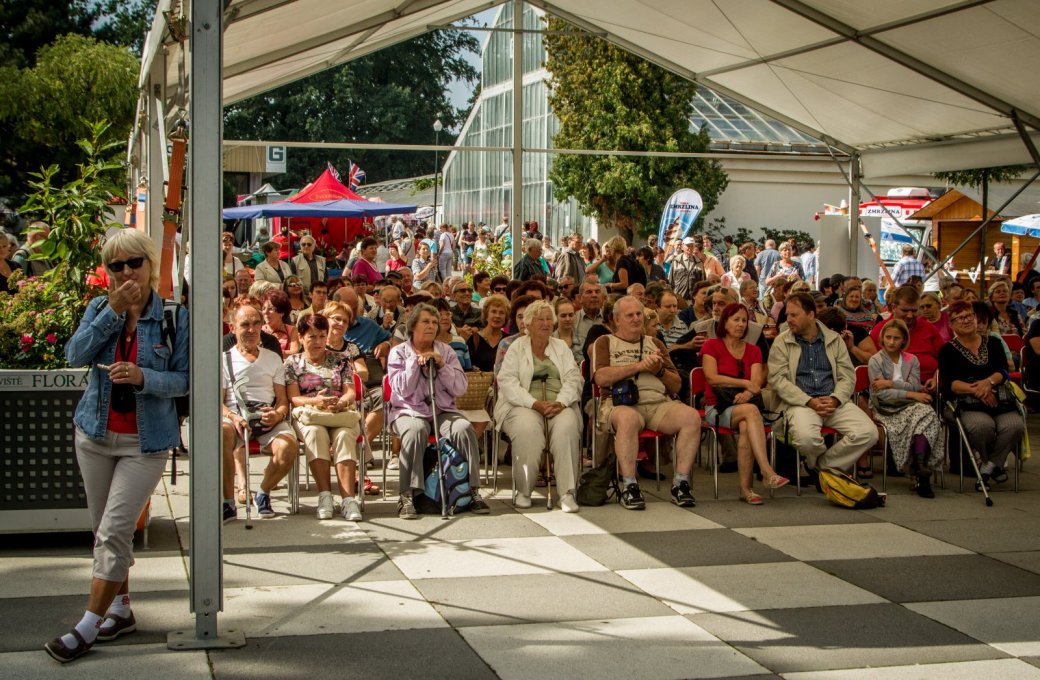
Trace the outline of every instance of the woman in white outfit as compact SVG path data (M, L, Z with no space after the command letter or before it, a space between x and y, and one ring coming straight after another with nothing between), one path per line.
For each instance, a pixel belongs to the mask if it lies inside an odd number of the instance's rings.
M578 409L582 388L582 379L570 347L565 341L551 337L555 322L555 315L551 305L544 301L535 301L524 310L525 335L518 337L509 348L498 376L498 400L495 407L495 416L512 443L514 480L517 493L515 504L518 508L531 507L531 491L537 477L540 456L548 444L555 461L554 467L560 506L565 512L578 512L578 506L574 496L579 461L581 424Z

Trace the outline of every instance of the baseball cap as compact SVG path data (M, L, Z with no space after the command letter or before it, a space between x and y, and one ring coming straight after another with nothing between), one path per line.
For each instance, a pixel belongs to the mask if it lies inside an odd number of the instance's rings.
M685 237L682 241L683 246L684 245L694 245L697 243L696 239L695 239L691 237Z

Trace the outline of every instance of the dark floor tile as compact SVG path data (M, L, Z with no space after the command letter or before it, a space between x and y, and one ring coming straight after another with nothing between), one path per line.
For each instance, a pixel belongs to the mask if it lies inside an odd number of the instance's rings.
M791 561L792 557L728 529L630 533L615 535L585 535L563 537L566 541L612 570L758 563Z
M894 602L939 601L1031 596L1040 595L1040 575L981 555L949 555L861 560L845 560L812 562L813 566Z
M777 673L831 669L903 665L999 658L1008 656L993 648L896 604L879 604L694 615L690 619L762 665Z
M316 678L363 678L367 680L399 680L403 678L461 678L477 680L496 678L481 658L468 646L454 630L438 629L352 634L249 639L244 648L211 652L210 656L215 680L312 680Z

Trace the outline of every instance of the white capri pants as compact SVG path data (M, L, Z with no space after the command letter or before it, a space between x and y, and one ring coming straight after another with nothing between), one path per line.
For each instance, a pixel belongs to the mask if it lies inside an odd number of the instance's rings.
M547 441L554 460L554 470L558 495L562 496L575 490L580 451L581 423L575 408L566 408L547 422L536 410L518 406L511 406L502 425L502 429L510 439L513 458L513 477L516 491L529 497L536 481L540 460Z
M169 453L141 455L138 435L107 432L103 441L92 440L77 427L75 437L77 458L84 484L95 539L92 577L121 583L127 578L129 569L133 564L133 536L138 518L163 475Z
M336 463L358 462L357 447L357 439L359 435L359 429L345 427L331 428L319 425L306 425L296 422L294 425L303 443L308 462L320 459Z

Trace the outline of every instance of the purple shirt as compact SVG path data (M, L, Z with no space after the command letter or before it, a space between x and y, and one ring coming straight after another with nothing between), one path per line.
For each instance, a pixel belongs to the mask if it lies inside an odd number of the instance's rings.
M351 271L351 277L362 277L366 279L370 285L380 281L383 277L368 261L363 258L358 258Z
M392 348L387 361L387 373L391 390L390 411L388 425L403 415L427 419L433 417L429 399L428 378L417 362L418 353L410 340ZM454 400L468 391L468 381L455 352L449 345L435 340L434 348L444 359L444 367L439 370L435 380L436 402L439 412L458 412Z

